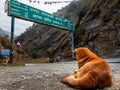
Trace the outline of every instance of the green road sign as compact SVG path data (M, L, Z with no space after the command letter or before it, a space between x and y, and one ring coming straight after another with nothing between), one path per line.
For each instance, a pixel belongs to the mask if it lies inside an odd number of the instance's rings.
M9 13L12 17L13 16L23 19L32 21L43 24L48 25L55 27L62 28L60 29L72 30L73 32L74 28L74 22L70 20L65 19L58 16L56 16L52 14L50 14L41 10L37 9L32 7L16 1L17 0L10 0L10 8Z

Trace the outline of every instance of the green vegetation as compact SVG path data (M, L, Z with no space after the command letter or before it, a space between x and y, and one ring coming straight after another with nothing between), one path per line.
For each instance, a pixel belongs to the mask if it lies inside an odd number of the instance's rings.
M75 32L75 34L78 38L79 37L84 34L83 32L84 30L82 25L80 25Z
M18 62L20 63L13 64L13 66L25 66L25 63L24 63Z
M6 49L10 48L10 41L7 36L0 36L0 48L5 48Z

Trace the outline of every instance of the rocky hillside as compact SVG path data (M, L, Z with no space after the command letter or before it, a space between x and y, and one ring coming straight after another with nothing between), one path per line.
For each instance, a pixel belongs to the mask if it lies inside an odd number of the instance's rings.
M86 46L90 48L99 55L103 57L119 57L120 55L120 17L120 0L105 0L107 1L101 0L97 0L93 1L91 0L91 2L85 10L86 10L86 14L81 18L81 16L78 17L82 19L80 20L78 20L77 26L78 24L77 30L78 28L77 32L82 31L82 34L76 35L80 37L79 41L82 41L77 44L80 45ZM81 14L80 12L79 16Z
M24 33L18 38L21 42L23 45L23 47L27 53L29 53L30 56L34 58L41 57L52 57L56 55L60 55L62 54L68 57L71 56L71 50L70 33L69 31L65 31L60 29L53 28L51 27L38 24L33 24L32 26L27 29L25 33ZM60 10L57 12L55 14L68 19L72 19L72 20L76 18L73 16L71 15L73 15L73 11L77 9L75 8L79 8L79 3L71 3L70 5L65 8L62 9L64 10ZM72 5L73 7L70 6Z
M120 55L120 9L120 0L83 0L82 2L80 1L73 2L69 4L69 5L55 13L55 14L67 19L70 19L74 21L76 25L76 29L74 34L75 38L74 37L75 43L75 47L85 46L91 48L94 52L103 57L119 57ZM58 55L63 55L66 57L70 57L71 55L70 33L69 31L65 31L47 26L37 24L33 24L32 26L27 29L25 33L24 33L18 38L22 43L25 50L30 56L34 58L41 57L52 57Z
M24 33L19 37L19 41L22 43L23 47L28 54L32 57L34 58L41 57L51 57L56 54L60 54L63 50L68 48L69 51L70 49L70 47L69 42L70 44L69 38L70 40L69 32L67 31L60 30L44 26L40 25L36 24L38 25L34 25L30 28L29 29L29 30ZM35 28L34 30L32 29ZM67 46L69 47L66 47Z
M0 34L0 49L9 49L10 47L10 41L8 37L6 36L1 36Z

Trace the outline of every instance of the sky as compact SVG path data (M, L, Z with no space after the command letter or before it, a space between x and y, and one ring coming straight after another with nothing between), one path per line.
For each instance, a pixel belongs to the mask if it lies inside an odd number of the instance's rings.
M44 2L55 1L71 1L73 0L17 0L17 1L33 7L44 11L53 14L51 13L55 12L63 7L64 7L70 3L65 3L65 2L57 4L44 4ZM9 15L8 17L6 12L5 14L5 1L7 0L0 0L0 28L4 29L3 30L11 32L11 18ZM23 20L15 18L15 23L14 34L16 35L20 35L22 32L23 34L26 29L27 28L33 24L33 22ZM29 2L31 1L31 3Z

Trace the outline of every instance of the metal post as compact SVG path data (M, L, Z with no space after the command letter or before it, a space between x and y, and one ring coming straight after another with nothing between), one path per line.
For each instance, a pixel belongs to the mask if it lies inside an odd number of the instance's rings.
M72 52L74 51L74 31L71 31L71 48ZM73 53L72 54L72 58L74 58L74 57Z
M18 63L19 61L19 45L18 47Z
M14 25L15 19L13 15L11 18L11 41L10 46L11 50L10 57L10 64L14 63L13 62L13 49L14 37Z

